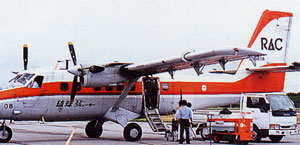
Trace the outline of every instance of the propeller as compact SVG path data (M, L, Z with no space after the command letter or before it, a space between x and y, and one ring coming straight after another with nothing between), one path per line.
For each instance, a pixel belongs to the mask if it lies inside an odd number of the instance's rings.
M71 55L72 61L75 67L76 68L69 69L68 71L73 74L74 74L74 76L73 80L71 93L70 97L70 101L73 102L75 98L77 87L78 81L77 83L78 79L78 76L77 71L78 73L77 65L77 61L74 47L72 43L73 42L69 42L68 44L70 53ZM75 74L71 72L76 72Z
M26 43L23 47L23 58L24 70L27 70L28 58L28 47Z
M78 81L77 83L78 77L76 76L74 76L73 80L72 89L70 97L70 101L73 102L75 98L77 87Z
M78 65L77 64L77 61L74 47L72 43L73 42L70 42L68 43L71 56L74 66Z
M98 73L104 71L105 69L104 67L100 66L93 65L88 67L82 67L81 65L77 65L77 62L75 50L72 42L68 42L69 49L73 64L74 64L74 67L70 67L68 70L68 72L74 75L72 86L72 89L70 99L72 101L74 101L78 84L79 84L78 79L78 77L82 77L85 73L84 73L85 71L83 70L87 69L92 73Z

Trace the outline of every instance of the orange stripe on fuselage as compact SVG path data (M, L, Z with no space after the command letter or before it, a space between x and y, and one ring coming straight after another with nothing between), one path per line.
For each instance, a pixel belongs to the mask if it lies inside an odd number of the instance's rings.
M192 95L215 94L237 94L244 93L267 92L279 92L283 91L284 87L285 73L260 72L256 72L251 74L245 78L235 82L161 82L160 85L162 95L178 95L182 93L184 95ZM24 87L5 90L0 91L0 100L25 97L40 96L65 95L70 95L72 84L72 82L67 82L69 86L69 91L60 91L60 84L63 82L51 82L49 83L44 83L41 88L28 88ZM82 87L81 91L77 91L76 95L120 95L122 91L117 91L115 86L112 91L105 90L105 87L102 87L100 91L96 91L92 88L86 88ZM129 95L142 95L142 82L137 82L135 91L130 91ZM162 90L162 83L167 83L170 88L167 90Z

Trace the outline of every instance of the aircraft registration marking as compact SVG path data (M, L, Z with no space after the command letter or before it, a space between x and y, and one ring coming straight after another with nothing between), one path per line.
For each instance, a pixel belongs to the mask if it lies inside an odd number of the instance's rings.
M83 100L76 100L72 101L68 100L58 100L56 106L57 108L68 107L90 107L95 106L95 103L89 102L87 102Z

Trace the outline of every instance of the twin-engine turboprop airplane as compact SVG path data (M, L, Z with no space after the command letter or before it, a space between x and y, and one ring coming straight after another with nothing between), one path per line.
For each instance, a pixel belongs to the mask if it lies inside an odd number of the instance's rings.
M135 123L128 123L128 121L141 116L146 117L153 131L165 131L166 129L160 118L160 114L172 114L178 105L177 103L180 99L182 95L193 104L193 109L198 109L215 106L225 105L239 101L239 97L241 93L260 92L282 92L284 85L285 71L290 70L299 70L299 64L287 66L285 62L285 54L288 44L292 14L284 12L266 11L265 10L249 44L249 49L241 49L237 48L212 51L204 53L187 52L181 57L139 65L128 63L115 62L103 65L93 64L78 64L76 58L74 47L72 43L68 43L74 67L58 70L27 69L28 54L26 44L24 47L24 71L18 73L7 85L0 88L0 118L4 120L0 129L0 141L5 142L9 141L12 136L12 130L5 124L5 120L30 120L63 121L92 120L86 126L85 130L88 137L97 138L102 135L102 126L105 121L112 121L117 123L124 127L123 137L129 141L136 141L140 139L142 134L141 127ZM167 72L174 78L174 71L185 69L194 68L197 74L201 75L204 66L220 64L223 70L212 72L230 74L225 78L223 77L215 81L206 80L202 81L200 76L191 81L176 79L164 81L152 76L160 73ZM237 70L225 70L225 63L232 61L237 61L241 60L240 64ZM272 72L273 69L280 70L279 72Z

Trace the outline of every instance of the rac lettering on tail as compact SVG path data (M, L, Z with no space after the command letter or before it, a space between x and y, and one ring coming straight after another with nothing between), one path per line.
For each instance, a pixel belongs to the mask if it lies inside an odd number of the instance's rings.
M282 43L283 39L282 38L278 38L274 39L272 37L269 41L267 38L263 37L261 37L261 50L274 50L272 51L278 50L278 51L282 50L283 46L282 48Z

